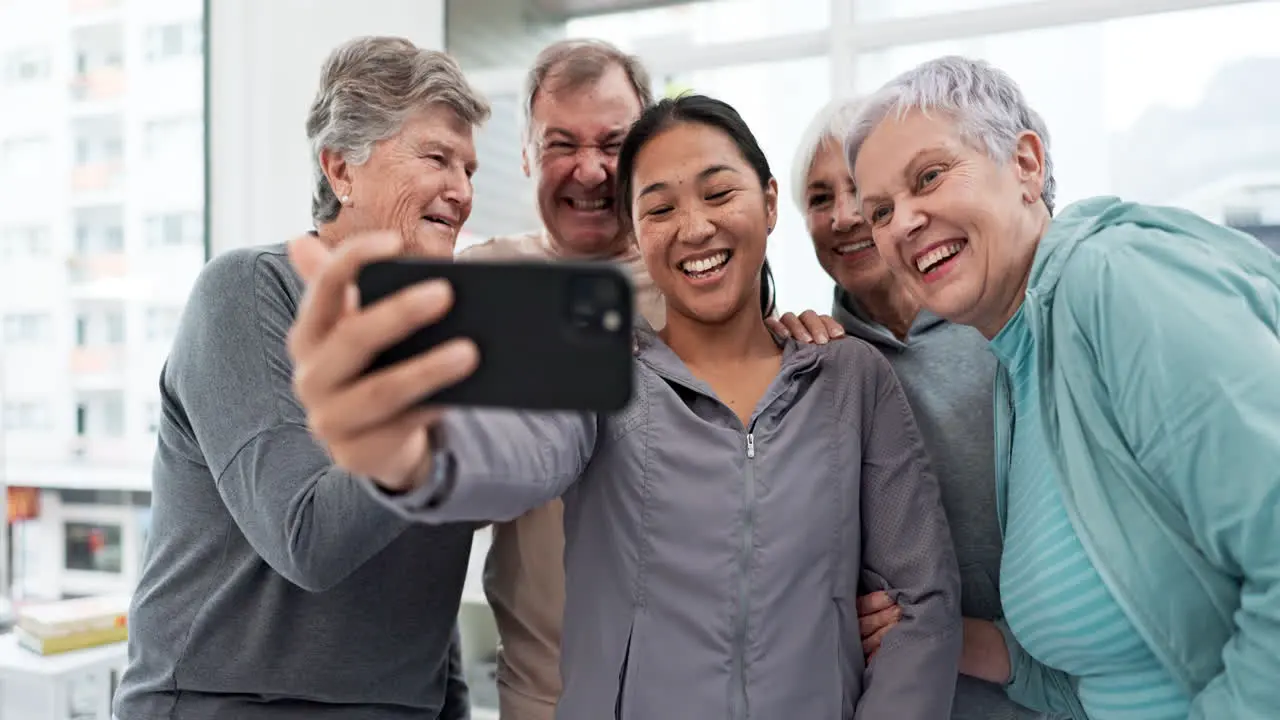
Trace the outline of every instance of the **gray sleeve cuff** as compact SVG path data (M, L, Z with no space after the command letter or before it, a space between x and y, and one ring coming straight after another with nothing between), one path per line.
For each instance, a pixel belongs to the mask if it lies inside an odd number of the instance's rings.
M449 498L457 482L456 460L453 454L446 449L435 449L432 454L431 468L427 479L419 486L406 492L399 493L387 491L369 478L361 478L361 483L377 502L403 516L414 520L419 513L437 508Z

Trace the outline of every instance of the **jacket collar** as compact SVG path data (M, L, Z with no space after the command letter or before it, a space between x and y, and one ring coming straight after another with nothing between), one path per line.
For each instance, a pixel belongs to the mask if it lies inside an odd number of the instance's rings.
M873 320L869 316L852 295L837 285L834 291L832 316L850 335L882 348L890 348L901 351L906 349L908 344L899 339L884 326ZM945 323L944 319L922 307L908 332L908 342L913 338L924 334Z
M714 397L713 391L704 382L693 376L686 365L643 318L637 318L634 331L634 348L636 358L662 376L702 393ZM774 341L784 350L779 377L786 377L802 374L816 367L821 357L820 346L812 344L801 344L792 338L782 338L774 334Z

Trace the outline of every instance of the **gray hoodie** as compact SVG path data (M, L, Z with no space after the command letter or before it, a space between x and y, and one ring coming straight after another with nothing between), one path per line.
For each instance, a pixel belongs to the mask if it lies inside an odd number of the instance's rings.
M1002 543L995 505L993 394L996 361L986 340L972 327L952 324L924 309L919 313L904 342L867 316L846 292L837 287L832 315L849 334L875 345L893 367L912 408L939 483L958 558L962 581L962 609L964 616L992 620L1002 616L998 587ZM1042 716L1009 700L1002 688L962 675L957 683L952 720L1027 720Z
M411 518L426 522L512 518L564 494L567 595L562 647L563 692L556 716L562 720L689 718L881 718L937 720L949 714L961 643L958 570L939 493L904 394L882 356L860 340L846 340L819 347L785 343L781 369L746 426L649 330L637 334L636 393L631 405L615 416L453 409L443 422L433 478L417 491L397 496L373 495ZM888 588L905 612L868 667L864 667L854 601L861 589Z

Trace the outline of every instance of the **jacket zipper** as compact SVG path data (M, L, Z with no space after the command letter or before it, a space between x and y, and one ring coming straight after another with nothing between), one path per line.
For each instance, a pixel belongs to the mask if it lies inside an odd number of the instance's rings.
M996 505L999 528L1003 540L1006 531L1007 511L1007 490L1008 474L1012 458L1012 437L1014 417L1013 399L1007 370L1000 364L995 375L995 386L993 395L994 409L994 431L996 463Z
M746 428L745 452L747 461L744 475L745 518L741 543L739 563L740 576L737 594L737 617L734 624L734 643L729 698L730 720L747 720L748 711L745 657L748 626L750 579L750 564L755 522L755 460L754 428L756 417L752 417ZM685 379L650 364L652 370L667 381L699 394L716 399ZM818 366L818 362L816 358L807 364L793 369L796 375L809 372ZM772 404L772 400L765 405L766 409Z
M755 470L754 466L755 450L753 433L749 427L746 437L746 458L744 484L744 509L745 515L741 540L739 564L739 583L737 599L737 614L734 636L734 648L730 703L730 717L734 720L745 720L748 714L745 656L748 627L750 584L750 565L753 542L755 517Z

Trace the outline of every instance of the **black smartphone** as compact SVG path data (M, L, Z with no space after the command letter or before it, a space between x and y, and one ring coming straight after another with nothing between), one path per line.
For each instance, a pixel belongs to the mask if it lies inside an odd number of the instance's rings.
M421 399L432 404L499 407L534 410L578 410L610 412L624 408L633 393L633 287L626 273L610 263L511 261L462 262L406 258L370 263L359 271L357 282L362 306L370 305L402 289L430 279L446 279L452 286L455 301L447 315L434 325L424 327L376 357L365 372L371 373L424 352L453 337L468 337L478 345L481 358L477 370L462 382Z

